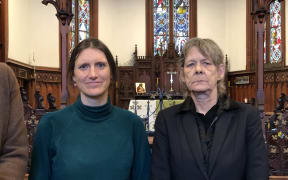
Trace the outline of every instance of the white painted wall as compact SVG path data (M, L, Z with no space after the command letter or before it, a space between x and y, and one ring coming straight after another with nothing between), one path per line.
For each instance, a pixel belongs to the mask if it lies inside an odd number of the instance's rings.
M145 56L146 44L145 7L145 0L99 0L99 39L103 41L107 45L115 58L117 54L118 58L119 65L131 65L130 61L132 56L135 49L135 43L138 47L138 56Z
M8 25L9 31L9 37L8 58L9 58L28 64L30 56L31 56L31 43L30 34L31 20L30 15L31 17L31 12L29 0L9 0L8 3L8 14L9 20L8 18L9 27Z
M51 5L45 6L38 0L9 0L8 3L9 38L8 57L14 60L27 64L34 65L33 58L34 53L35 64L36 66L53 67L59 67L59 30L58 21L55 15L57 10Z
M198 0L197 3L197 29L198 37L203 38L208 38L212 39L220 46L224 53L225 43L225 0Z
M52 67L60 67L59 46L59 40L60 36L59 31L59 25L57 17L55 15L57 10L50 4L47 6L43 5L40 0L32 0L31 7L33 11L31 14L32 23L31 30L31 47L34 52L37 66Z
M230 67L230 71L234 71L245 70L246 68L246 0L225 0L225 46L223 50L226 55L227 53L228 60Z
M32 60L33 50L36 61L36 65L50 67L59 67L59 36L58 21L55 15L55 8L51 5L45 6L38 0L9 0L9 42L8 57L21 62L29 64L33 64ZM246 64L246 0L198 0L198 31L198 36L204 38L210 38L216 41L222 49L225 55L226 53L230 62L230 71L245 70ZM119 65L131 65L130 59L134 51L135 44L138 44L138 55L145 55L146 47L146 36L145 31L146 27L145 16L145 0L99 0L99 37L110 49L114 57L118 55ZM288 57L288 23L286 23L286 57ZM286 14L286 21L288 18L288 2L285 2ZM286 58L286 63L288 66L288 58Z
M246 66L246 0L216 0L218 1L210 0L202 0L197 2L198 4L197 10L198 12L197 18L198 28L198 37L205 38L209 38L214 40L221 48L224 54L227 54L231 71L245 70Z
M222 49L225 55L226 53L230 62L230 71L245 70L246 66L246 0L200 0L197 2L198 22L198 36L204 38L210 38L216 41ZM110 49L115 58L117 54L119 62L119 65L131 65L129 61L134 51L134 45L138 44L138 55L145 55L146 48L145 47L145 1L141 0L121 0L117 1L111 0L99 0L99 37Z

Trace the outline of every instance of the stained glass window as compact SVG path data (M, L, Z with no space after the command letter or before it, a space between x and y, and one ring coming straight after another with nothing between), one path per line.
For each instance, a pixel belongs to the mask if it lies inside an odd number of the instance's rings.
M175 0L174 3L173 13L174 17L174 37L175 49L177 50L178 54L181 54L182 48L183 48L185 43L189 38L189 0Z
M70 35L71 33L70 38L70 53L72 48L73 49L75 46L75 40L76 42L75 33L75 13L76 15L75 6L75 0L72 0L72 12L74 15L71 22L70 27L71 25L71 30Z
M165 51L167 49L169 40L169 0L154 0L153 16L154 18L154 55L158 54L156 53L160 54L161 51Z
M153 8L154 42L154 55L158 54L162 51L163 52L167 49L170 38L172 38L174 42L176 51L180 54L186 41L189 39L189 20L190 4L190 0L153 0ZM169 16L170 12L172 12L173 16Z
M89 32L90 20L89 22L90 17L90 13L89 0L79 0L78 12L78 16L79 34L79 42L89 37Z
M277 63L281 62L281 55L282 57L281 48L281 5L278 0L276 0L270 4L270 63Z
M90 1L88 0L72 0L72 12L74 15L70 25L71 26L70 41L70 53L73 48L74 48L77 43L87 38L89 38L90 30Z

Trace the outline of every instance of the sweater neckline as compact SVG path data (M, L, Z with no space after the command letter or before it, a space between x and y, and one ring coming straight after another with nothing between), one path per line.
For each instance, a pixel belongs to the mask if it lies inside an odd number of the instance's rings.
M111 103L110 98L108 98L107 103L103 105L99 106L88 106L83 104L80 96L79 95L76 101L73 106L76 111L77 111L80 118L87 121L98 122L106 120L111 116L112 109L113 107Z

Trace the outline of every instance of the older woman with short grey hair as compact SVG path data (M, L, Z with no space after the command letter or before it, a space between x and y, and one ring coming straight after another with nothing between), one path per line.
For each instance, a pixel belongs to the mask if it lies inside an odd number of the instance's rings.
M268 179L268 163L259 114L254 107L231 100L226 94L224 79L225 71L224 56L219 46L211 39L193 38L187 41L183 50L184 54L184 58L180 62L181 67L180 74L180 81L184 84L186 98L183 103L166 109L159 112L155 125L155 137L152 151L151 180L241 180L264 180Z

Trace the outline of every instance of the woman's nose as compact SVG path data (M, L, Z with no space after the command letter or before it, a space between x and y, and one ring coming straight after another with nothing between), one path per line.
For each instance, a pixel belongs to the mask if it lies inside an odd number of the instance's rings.
M96 78L97 76L97 71L95 67L91 67L89 73L89 78Z
M197 74L201 73L199 74L201 74L203 69L202 68L201 64L199 63L197 63L195 69Z

